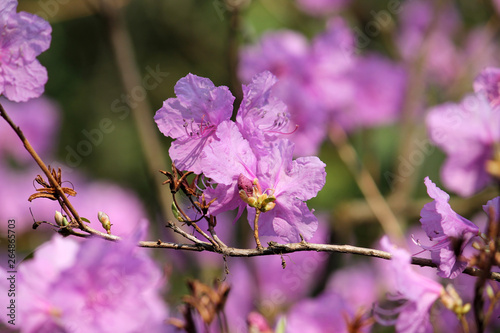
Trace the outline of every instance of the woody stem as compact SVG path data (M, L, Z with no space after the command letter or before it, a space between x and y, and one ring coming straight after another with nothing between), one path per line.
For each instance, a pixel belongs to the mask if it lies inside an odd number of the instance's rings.
M60 199L64 202L65 205L69 210L78 224L81 230L89 232L87 227L82 221L79 215L66 196L62 189L45 164L36 152L21 130L11 119L1 104L0 105L0 116L6 120L9 125L14 131L20 139L28 153L31 155L40 168L44 173L48 179L50 184L55 190Z
M259 239L258 228L258 222L261 211L257 209L256 208L256 213L254 221L254 237L256 242L257 248L257 249L262 250L263 248L261 244Z

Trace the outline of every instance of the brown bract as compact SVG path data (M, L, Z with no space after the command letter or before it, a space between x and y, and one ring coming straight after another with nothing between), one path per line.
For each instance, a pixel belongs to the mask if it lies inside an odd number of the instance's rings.
M41 175L37 175L35 180L38 184L42 186L42 188L37 188L36 190L37 192L31 195L28 199L30 202L35 199L40 198L46 198L54 201L59 199L60 197L56 187L50 184L50 180L49 182L44 181ZM64 194L71 196L75 196L77 193L74 189L67 187L63 187L62 184L61 170L59 167L57 171L48 166L49 171L57 182L57 186L59 186Z
M196 310L205 323L209 324L213 321L217 314L223 310L230 288L229 284L225 283L216 283L213 288L196 280L190 280L188 284L191 294L183 297L183 301L189 307Z

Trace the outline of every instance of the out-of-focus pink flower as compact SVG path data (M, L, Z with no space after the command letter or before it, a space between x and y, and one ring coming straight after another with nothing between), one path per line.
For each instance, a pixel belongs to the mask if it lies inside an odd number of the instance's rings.
M364 128L390 124L399 118L403 104L406 88L407 77L406 72L403 67L390 60L375 54L371 54L361 58L357 59L351 73L350 77L356 89L353 97L345 107L334 111L332 114L332 121L340 124L343 129L347 131L351 131L358 128Z
M430 240L438 242L432 246L426 246L422 245L423 248L430 251L433 262L439 265L438 275L445 278L455 278L467 267L467 260L463 258L463 251L480 232L479 228L470 221L466 219L454 212L448 202L450 198L449 195L440 189L426 176L425 183L429 195L435 201L425 204L421 212L421 220L422 226Z
M49 99L44 97L40 97L24 103L15 103L0 97L0 102L15 124L20 127L26 137L39 155L43 158L49 157L56 149L55 145L60 121L60 111L56 103ZM17 163L26 162L33 162L31 155L27 152L18 136L6 122L2 121L0 124L0 156L2 161L6 161L10 157L15 159Z
M247 260L241 260L246 258L230 258L229 261L230 269L230 273L228 276L228 281L231 285L231 290L228 296L224 310L230 328L230 332L246 332L248 327L247 316L253 311L257 310L256 304L257 304L256 296L259 295L257 285L253 273L250 268Z
M51 27L46 21L35 15L24 12L16 13L17 5L17 0L4 0L0 9L0 25L2 28L2 33L0 37L0 93L10 100L17 102L26 101L32 98L38 97L43 93L45 84L47 80L47 71L39 62L36 57L49 48L51 39Z
M295 304L288 312L286 316L286 333L313 332L322 333L333 332L348 333L347 324L343 314L347 313L351 315L346 308L344 300L337 293L329 291L324 293L313 299L305 299Z
M297 0L297 4L300 9L307 13L311 15L318 16L323 16L333 12L344 8L351 0Z
M316 154L332 122L343 127L347 131L359 128L375 126L394 122L398 117L405 92L406 74L403 68L387 59L373 55L366 57L356 55L354 51L355 39L346 22L340 18L333 18L328 21L326 30L319 34L309 43L304 36L296 32L290 31L271 32L263 35L258 44L244 48L240 54L240 77L246 82L259 71L268 70L279 78L275 88L276 94L287 104L291 124L299 127L288 138L295 143L295 154L299 156Z
M136 246L137 237L114 243L95 238L80 243L72 239L54 235L53 239L37 250L33 259L22 263L18 269L17 280L19 293L17 297L17 313L18 317L16 322L24 332L61 332L136 332L145 329L152 332L160 332L167 315L167 309L159 291L164 283L161 272L151 258Z
M395 282L394 291L396 294L392 300L402 302L398 307L389 310L377 306L374 312L376 318L378 322L384 325L391 325L396 324L396 331L402 333L432 332L432 328L429 318L429 312L431 307L434 303L444 292L443 287L438 283L415 272L411 266L411 257L409 253L403 249L397 248L389 242L387 236L384 236L381 241L381 245L384 250L391 253L391 273L394 277ZM397 316L396 320L393 316Z
M493 0L493 4L498 14L500 14L500 0Z
M286 316L287 321L286 332L334 332L345 333L350 332L349 328L357 327L362 332L369 332L371 324L367 320L370 316L370 312L377 296L376 286L373 271L367 266L353 266L338 271L330 278L326 288L318 297L300 300L289 310Z
M439 11L439 17L435 18L436 24L433 24L433 19L436 11L434 2L426 0L418 0L406 3L402 8L400 20L402 24L397 37L397 44L404 59L411 62L415 61L420 56L424 56L423 70L425 70L427 76L432 81L441 84L445 84L455 79L458 72L457 70L460 66L460 57L457 48L453 42L453 35L458 29L460 21L456 8L451 5L444 8Z
M498 108L492 108L485 95L480 94L466 96L460 104L448 103L436 106L429 110L426 121L429 136L432 142L446 153L447 158L441 170L441 178L446 187L462 196L469 196L479 191L488 185L492 180L485 167L487 161L493 157L494 149L494 144L500 142L500 113Z
M146 217L146 213L142 203L135 193L110 182L90 181L75 172L66 174L63 170L62 175L64 186L73 188L77 191L77 195L69 198L79 215L92 221L91 227L104 232L97 218L98 212L103 211L109 216L112 224L111 230L112 234L120 236L128 236L136 229L140 221ZM31 208L36 221L46 221L54 223L54 215L56 210L61 210L57 202L42 198L35 199L31 202L28 201L29 196L36 192L33 182L36 176L42 174L41 170L33 166L25 170L15 170L0 166L0 178L5 183L0 189L0 219L4 220L11 219L16 219L16 232L20 233L29 231L34 223L29 210ZM46 225L41 225L36 232L52 229ZM7 224L0 224L0 232L6 231Z
M495 36L495 31L488 26L480 26L469 31L465 40L463 43L462 51L460 53L460 63L463 65L459 68L459 72L464 73L460 76L466 78L467 82L470 82L470 78L475 76L486 68L491 67L500 67L500 59L496 56L500 51L500 49L497 43L493 43Z
M485 94L492 108L494 108L500 105L500 68L488 67L481 72L476 78L473 85L475 93Z
M333 274L329 279L326 289L335 292L341 296L349 306L350 312L355 313L360 310L367 312L370 310L377 297L377 286L376 275L373 268L368 265L355 265L349 267L343 268L333 273Z
M327 31L319 36L310 44L302 34L291 31L277 31L264 34L258 44L243 48L240 54L240 64L239 73L242 81L247 82L256 74L267 69L278 78L275 90L277 95L287 105L291 118L292 125L298 125L298 129L288 138L296 144L296 154L300 156L315 154L326 135L327 123L327 109L333 106L338 106L351 96L349 92L350 86L345 77L353 45L350 41L350 34L345 23L341 20L332 20Z
M247 318L248 328L249 326L249 332L256 333L271 333L273 332L269 325L267 321L260 313L256 312L250 312Z
M286 332L335 332L346 333L351 331L349 328L357 327L361 332L369 332L371 324L367 319L370 317L369 313L376 298L375 279L372 271L364 265L360 267L351 267L338 271L331 277L325 290L322 294L315 298L304 299L296 303L286 315L287 321L287 328Z

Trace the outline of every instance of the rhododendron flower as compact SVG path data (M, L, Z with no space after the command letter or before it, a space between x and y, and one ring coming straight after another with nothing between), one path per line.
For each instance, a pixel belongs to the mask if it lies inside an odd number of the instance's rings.
M275 91L273 88L277 82L277 78L268 71L265 71L254 76L251 83L247 85L243 85L243 98L236 117L236 122L241 133L255 151L259 154L267 154L267 151L272 143L278 136L283 135L290 131L289 116L286 106L281 99L275 96Z
M406 87L407 77L406 72L403 67L388 59L375 54L370 54L357 60L350 73L350 77L352 84L356 87L355 94L351 101L344 107L337 110L333 110L332 115L333 121L341 125L344 130L351 131L359 128L376 126L389 124L398 118L403 105Z
M346 320L355 315L347 307L340 295L332 291L327 291L313 299L304 299L298 302L291 307L286 316L286 328L285 332L289 333L310 332L316 332L320 333L333 332L347 333L348 331ZM358 332L366 332L366 330L360 331Z
M169 98L163 103L163 107L158 110L154 118L160 131L166 136L176 139L172 144L169 153L177 168L181 170L189 170L199 174L202 173L200 162L200 157L205 146L213 140L217 127L222 121L230 119L232 113L234 97L226 86L215 87L211 80L194 75L189 73L186 77L180 79L174 87L177 98Z
M263 156L255 155L251 149L248 141L243 138L234 124L228 121L221 125L216 134L218 140L214 141L209 145L203 160L205 174L218 184L214 190L208 189L205 193L211 198L218 198L211 206L210 213L214 215L224 211L239 208L239 214L247 207L249 223L253 223L256 205L252 206L250 198L253 194L258 195L255 200L273 197L274 201L267 201L270 205L263 209L259 221L259 233L264 236L279 236L283 239L290 242L300 241L299 233L306 239L311 238L317 227L317 220L308 208L305 202L315 196L325 183L326 174L324 169L325 165L316 157L303 157L293 161L293 144L287 140L280 140L272 147L267 155ZM249 189L246 200L242 200L242 182L248 183Z
M353 129L389 123L398 118L406 84L406 74L403 69L389 60L374 56L360 57L355 54L355 37L345 21L340 18L333 18L328 21L325 31L319 34L310 42L301 34L293 31L277 31L264 34L257 44L243 48L240 54L240 64L239 73L242 81L248 82L252 76L264 70L270 70L279 79L274 89L276 95L287 105L292 127L298 125L297 129L288 139L294 142L296 147L295 153L299 156L314 154L318 151L320 145L325 138L331 122L338 124L348 131Z
M18 324L23 332L135 332L139 331L158 332L164 331L164 321L167 317L167 310L160 294L160 288L163 283L161 272L152 259L139 249L135 244L142 235L117 242L111 242L96 238L89 239L82 242L56 235L42 247L36 251L33 259L22 263L18 270L17 281L19 288L18 301Z
M486 169L486 162L493 158L495 144L500 142L500 110L492 108L486 96L479 94L466 96L460 104L448 103L436 106L429 111L426 121L429 136L432 142L439 147L447 154L447 158L441 170L441 178L445 186L462 196L470 196L487 186L492 180Z
M39 62L36 57L49 48L51 37L51 27L46 21L35 15L24 12L16 13L17 4L17 0L4 0L1 5L0 12L0 25L2 28L2 33L0 37L0 93L10 100L17 102L26 101L32 98L38 97L44 92L44 86L47 81L47 74L46 70Z
M296 153L300 156L315 154L326 135L328 115L327 108L343 106L352 96L352 85L346 75L351 65L350 60L354 44L351 33L342 19L331 20L326 31L315 38L311 43L300 33L285 30L266 33L261 38L258 44L243 48L240 53L240 62L239 73L243 82L249 82L254 75L265 70L271 71L279 80L275 87L276 93L288 107L292 125L298 125L298 129L288 138L296 144Z
M226 86L215 87L209 79L190 74L178 81L175 87L177 98L170 98L165 101L162 108L158 110L154 118L161 132L165 135L176 139L169 150L170 156L178 169L192 171L198 174L202 173L204 167L201 162L206 147L214 140L216 131L221 123L229 120L232 114L234 97ZM275 96L272 89L276 82L276 78L270 72L264 72L256 75L251 83L243 86L243 99L237 114L237 124L241 133L260 154L265 154L267 146L281 134L286 134L288 130L288 120L289 116L284 103Z
M396 331L399 333L419 333L432 332L432 327L430 323L429 316L430 308L434 303L444 292L444 288L438 283L430 279L415 272L411 266L411 257L409 253L403 249L397 248L389 242L387 236L384 236L381 241L382 249L391 253L391 270L395 280L395 291L398 294L392 298L402 303L399 306L390 310L382 308L377 304L374 313L376 320L383 325L396 325ZM398 314L397 319L391 318Z
M357 332L369 332L372 323L370 311L376 299L376 294L375 281L373 271L364 266L353 266L338 271L330 277L328 284L324 291L317 297L298 301L287 313L287 332L333 332L346 333L354 331Z
M492 107L496 107L500 105L500 68L488 67L481 72L476 78L473 85L475 93L481 93L487 96L488 101Z
M481 232L475 224L459 215L453 211L448 202L450 198L448 194L440 189L426 176L425 183L429 195L435 201L425 204L421 212L421 220L422 226L430 240L437 241L436 245L430 246L421 246L425 249L430 251L433 262L439 265L438 275L445 278L454 278L460 274L467 266L467 260L462 257L462 253L467 245L471 243L473 238Z

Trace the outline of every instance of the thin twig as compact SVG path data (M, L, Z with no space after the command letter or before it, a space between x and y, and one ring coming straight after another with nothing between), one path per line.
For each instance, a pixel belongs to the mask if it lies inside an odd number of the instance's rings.
M254 236L256 244L258 250L262 250L263 248L259 239L258 222L261 211L258 209L256 209L256 212L254 220Z
M74 219L78 224L81 230L89 232L88 227L84 224L79 215L70 202L62 189L45 164L33 148L30 143L21 130L11 119L1 104L0 105L0 116L6 120L6 121L11 127L15 132L22 142L25 148L35 161L44 173L48 179L52 187L56 190L58 195L64 204L63 207L66 206L69 210Z
M149 241L139 242L139 246L149 248L175 248L181 245L185 246L188 250L213 252L218 253L224 256L235 257L251 257L273 255L279 255L297 252L314 252L344 253L360 255L388 260L392 259L390 253L384 251L347 245L323 244L308 243L304 242L284 244L279 244L274 242L270 242L269 246L265 247L261 250L257 249L244 249L231 247L221 248L217 249L207 242L200 246L185 244L172 245L172 243L155 242ZM431 259L415 257L412 257L412 264L424 267L438 267ZM480 269L468 267L462 273L473 276L479 276L484 273ZM489 272L487 278L500 282L500 273L494 272Z
M194 227L195 230L204 237L211 243L215 246L219 245L209 236L202 230L200 229L198 225L189 218L189 216L185 213L177 202L175 195L175 193L172 193L172 199L177 209L183 216L183 217L188 225ZM196 204L192 206L196 207Z
M496 256L500 247L500 220L497 219L496 211L500 211L500 207L496 207L488 206L489 210L488 213L489 217L486 234L490 240L485 244L485 248L481 250L477 257L478 262L477 265L481 268L481 272L475 284L473 306L474 304L474 315L478 333L484 332L486 325L485 325L484 302L484 291L488 277L488 273L491 272L492 267L496 265Z

